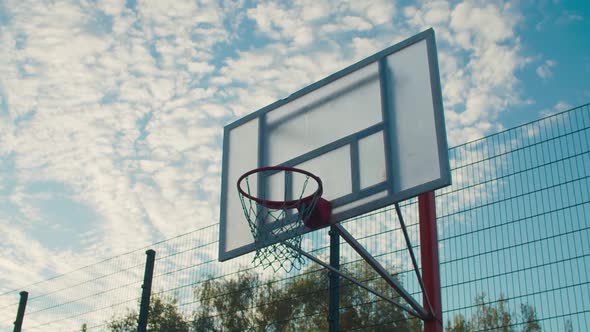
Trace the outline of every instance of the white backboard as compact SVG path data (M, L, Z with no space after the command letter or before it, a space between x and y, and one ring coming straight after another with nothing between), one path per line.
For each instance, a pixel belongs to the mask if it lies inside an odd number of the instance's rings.
M263 166L290 166L310 171L322 179L324 190L323 197L333 204L331 223L336 223L450 184L451 180L449 164L434 32L430 29L382 51L305 88L291 95L224 127L219 260L227 260L255 250L254 239L244 215L237 190L237 180L245 172ZM284 199L297 193L284 193L284 185L278 185L265 191L276 195L265 199ZM266 186L271 186L281 181L271 181ZM250 190L256 195L255 184ZM301 233L309 231L302 226Z

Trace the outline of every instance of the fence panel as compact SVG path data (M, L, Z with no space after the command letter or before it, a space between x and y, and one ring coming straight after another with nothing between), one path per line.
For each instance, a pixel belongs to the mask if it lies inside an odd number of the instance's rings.
M447 331L470 331L491 330L504 326L506 331L585 331L590 323L590 108L586 105L449 149L454 185L436 192L444 321ZM217 262L218 228L216 224L150 246L156 253L149 329L161 331L213 331L220 330L311 331L327 329L328 301L328 273L310 262L300 271L282 273L250 267L251 254L223 263ZM146 247L53 278L0 294L0 330L12 330L21 290L30 293L22 331L121 331L137 322ZM394 210L387 208L344 222L345 227L420 301L422 296ZM343 281L340 290L340 330L420 330L420 322L356 286ZM341 243L341 267L372 287L394 296L346 243ZM416 199L402 203L403 214L416 255L420 261L418 219ZM303 247L327 261L329 253L329 231L324 229L304 236Z

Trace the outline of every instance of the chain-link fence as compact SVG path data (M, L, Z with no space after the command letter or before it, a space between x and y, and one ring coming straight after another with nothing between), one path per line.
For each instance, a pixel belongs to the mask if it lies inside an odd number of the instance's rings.
M586 105L449 149L454 184L436 193L444 323L447 331L585 331L590 325L590 107ZM328 329L328 272L309 262L302 270L286 274L251 268L251 254L221 264L217 262L218 228L216 224L150 246L156 253L148 331L315 331ZM27 290L29 295L22 331L127 331L136 327L147 247L0 295L0 330L12 330L19 302L19 291ZM417 300L422 298L395 212L391 209L383 209L346 222L345 226L403 285ZM340 290L340 330L399 330L420 331L420 322L362 289L343 281ZM341 268L370 286L391 296L395 296L346 244L341 243ZM329 232L325 229L305 235L302 244L307 251L326 259L329 254ZM403 214L415 252L419 253L416 200L402 203Z

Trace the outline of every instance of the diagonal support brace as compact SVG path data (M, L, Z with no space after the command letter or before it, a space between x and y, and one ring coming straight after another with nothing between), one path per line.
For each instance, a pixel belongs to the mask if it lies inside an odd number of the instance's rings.
M418 313L417 317L426 320L431 318L432 314L424 309L404 288L400 285L376 259L340 224L336 224L334 227L345 241L369 264L399 295Z
M284 245L298 252L312 261L320 265L343 278L362 288L391 303L395 306L405 311L414 316L423 320L428 317L428 313L424 309L420 307L420 310L416 310L407 306L392 298L383 294L380 292L362 283L353 277L344 274L339 270L335 268L324 262L318 258L290 244L285 242Z

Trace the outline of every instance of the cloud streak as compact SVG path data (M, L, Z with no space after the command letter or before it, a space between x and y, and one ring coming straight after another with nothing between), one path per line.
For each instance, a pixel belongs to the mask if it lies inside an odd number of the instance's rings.
M480 137L502 127L496 120L502 110L524 103L519 91L518 72L530 62L515 31L521 18L517 8L509 3L476 1L456 4L438 1L406 5L389 1L342 2L338 3L303 0L280 4L263 0L250 6L242 2L175 1L143 2L108 1L90 2L68 2L9 1L6 5L8 20L2 20L0 67L0 168L0 200L8 202L0 206L0 223L11 230L0 235L0 248L8 254L0 260L1 280L5 287L17 287L25 281L41 279L86 263L89 258L105 257L218 222L222 126L428 27L436 28L447 125L450 145ZM30 230L45 231L48 210L40 208L38 198L27 189L49 182L57 184L58 189L46 188L45 193L53 193L90 209L92 229L76 236L77 247L71 253L49 248L46 240L32 236ZM51 263L44 263L41 257L53 256ZM29 272L25 279L16 276L25 272L24 265ZM65 207L50 207L58 212Z

